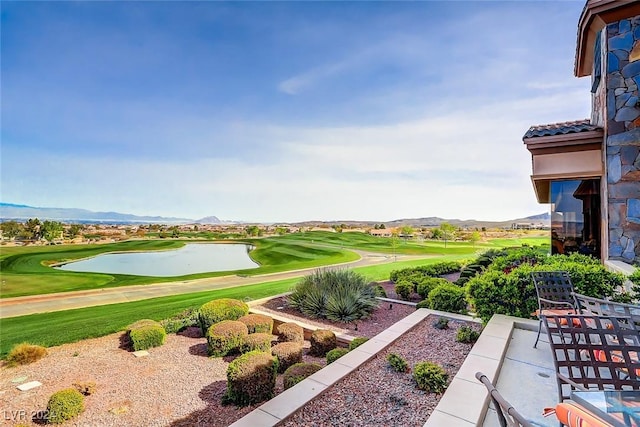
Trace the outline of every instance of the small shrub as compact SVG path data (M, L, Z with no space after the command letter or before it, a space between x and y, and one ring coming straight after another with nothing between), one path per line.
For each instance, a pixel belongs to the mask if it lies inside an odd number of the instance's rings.
M128 327L128 334L132 347L134 351L144 350L164 344L166 337L166 332L160 323L149 319L143 319L134 323Z
M375 297L387 298L387 294L383 286L376 284L374 287Z
M350 350L345 348L335 348L329 351L328 351L326 355L326 359L327 365L330 364L341 357L348 353L349 353Z
M396 294L405 300L408 300L413 292L414 292L414 287L413 283L410 282L405 280L402 280L397 283L396 284L394 289L395 289Z
M403 373L408 371L409 367L407 362L400 356L394 353L389 353L386 358L390 366L397 372Z
M187 309L169 318L161 320L160 323L163 327L167 334L177 333L189 327L198 326L198 312L193 309Z
M310 376L321 369L323 367L314 363L298 363L293 365L286 370L283 375L283 380L284 390L288 389L292 387L301 381Z
M332 331L320 329L313 332L310 339L311 348L310 349L310 353L315 356L324 357L328 351L329 351L337 347L337 340L336 336Z
M279 342L304 342L304 331L303 327L295 323L287 322L279 325L276 330L278 337Z
M225 320L211 326L207 332L207 347L209 356L216 357L222 357L239 350L248 334L247 328L245 324L241 322L232 320Z
M480 334L475 330L469 326L463 324L458 330L456 336L456 341L463 343L471 343L476 342Z
M464 289L451 283L445 283L437 286L429 292L427 300L428 300L429 308L436 310L454 313L463 313L467 311L467 307L466 294Z
M415 365L413 371L413 377L417 384L418 388L425 391L437 393L438 394L444 392L447 386L448 376L447 372L440 366L431 362L420 362Z
M281 373L288 369L291 366L297 363L301 363L303 350L301 343L297 342L283 342L272 347L271 351L273 355L277 357L278 361L278 372Z
M422 299L426 299L431 291L437 287L443 285L449 285L452 283L447 280L442 278L433 278L429 277L417 285L417 292L421 297Z
M253 333L245 336L242 344L240 349L241 353L246 353L252 351L257 350L265 352L271 352L271 342L273 338L272 334L263 333Z
M444 317L439 317L432 325L437 329L443 330L444 329L448 329L449 319L448 319Z
M88 396L94 393L95 393L96 387L96 383L94 382L78 382L72 384L74 388L84 396Z
M205 335L211 325L226 320L236 320L245 315L248 314L249 308L247 304L239 300L223 298L211 301L202 305L199 311L198 318L203 335Z
M273 397L275 393L276 381L278 366L278 360L269 353L257 351L253 351L241 355L230 363L227 369L227 390L223 398L223 403L233 403L239 406L244 406L264 401Z
M273 329L274 320L269 316L264 315L260 314L246 314L237 320L242 322L247 326L249 334L258 333L266 333L271 334Z
M8 366L24 365L32 363L42 358L47 355L47 351L45 347L31 344L25 342L14 346L7 355L6 360Z
M54 424L59 424L71 419L80 414L84 409L84 397L77 389L69 388L54 393L49 399L46 412L48 422Z
M427 299L421 301L416 304L416 309L425 308L429 309L429 303Z
M358 338L354 338L349 344L349 347L348 347L350 351L353 350L363 344L369 340L369 338L363 337L356 337Z

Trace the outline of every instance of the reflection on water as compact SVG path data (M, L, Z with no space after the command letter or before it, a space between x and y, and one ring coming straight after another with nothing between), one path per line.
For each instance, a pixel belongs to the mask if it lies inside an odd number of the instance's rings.
M178 250L146 252L105 254L88 259L70 263L57 267L62 270L78 272L89 272L167 277L209 272L226 271L256 268L260 266L248 257L249 249L245 244L188 244Z

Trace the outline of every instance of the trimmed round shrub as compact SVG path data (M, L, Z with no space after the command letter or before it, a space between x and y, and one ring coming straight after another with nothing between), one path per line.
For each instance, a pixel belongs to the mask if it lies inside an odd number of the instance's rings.
M421 297L422 299L426 299L431 291L437 287L437 286L451 284L448 280L441 278L437 278L429 277L417 285L417 292Z
M49 399L46 412L48 422L54 424L60 424L77 416L84 410L84 396L77 390L73 388L70 388L54 392Z
M349 343L349 347L348 348L350 351L358 347L363 344L369 340L369 338L363 337L358 337L356 338L355 338Z
M374 288L375 296L378 297L383 298L387 298L387 294L383 286L382 286L378 284L374 284Z
M300 342L300 343L304 341L304 331L303 327L295 323L291 322L279 324L276 329L279 341L282 342Z
M330 364L341 357L348 353L349 353L350 350L345 348L335 348L329 351L328 351L326 355L326 359L327 365Z
M293 365L286 370L283 375L283 384L285 390L292 387L301 381L310 376L321 369L323 367L314 363L298 363Z
M350 322L368 317L380 302L376 299L375 288L369 284L363 276L351 270L343 269L320 269L305 277L297 284L288 299L289 304L307 316L321 318L326 318L333 321Z
M302 362L303 348L300 342L283 342L272 347L271 350L272 354L278 359L279 373L283 372L293 365Z
M6 358L8 366L24 365L32 363L44 357L47 353L46 347L30 344L25 342L16 345L11 349Z
M405 300L408 300L413 292L414 292L414 284L406 280L402 280L395 284L395 291L398 296Z
M389 353L386 358L390 366L397 372L403 373L409 371L409 366L405 359L398 355L394 353Z
M425 391L437 393L438 394L444 392L447 386L448 376L447 372L440 366L431 362L420 362L415 365L413 371L413 377L417 384L418 388Z
M236 320L243 316L248 314L249 308L247 304L239 300L223 298L211 301L202 305L200 309L199 308L198 318L203 335L205 335L211 325L226 320Z
M466 293L464 289L451 283L445 283L437 286L429 292L427 300L430 309L454 313L463 313L467 311Z
M310 349L310 353L315 356L324 357L327 352L337 347L337 340L336 336L333 332L329 330L320 329L313 332L310 339L311 348Z
M164 344L166 337L166 332L160 323L149 319L143 319L134 323L128 327L128 334L132 347L134 351L144 350Z
M258 333L266 333L271 334L273 330L274 319L269 316L260 314L248 314L237 319L242 322L247 326L249 334Z
M425 308L430 308L429 306L428 299L427 301L426 299L421 301L416 304L416 309Z
M247 328L245 324L241 322L232 320L226 320L215 324L210 327L206 334L207 342L208 355L214 357L222 357L239 350L248 334Z
M272 398L275 394L277 373L278 369L278 360L269 353L258 351L251 351L240 356L231 362L227 369L227 390L223 398L224 403L232 403L240 406L244 406L264 401Z
M257 350L265 352L271 352L271 344L273 337L271 334L263 333L253 333L245 336L240 350L242 354L247 352Z
M458 330L456 334L456 341L463 343L472 343L476 341L479 337L480 333L475 330L469 326L463 324Z

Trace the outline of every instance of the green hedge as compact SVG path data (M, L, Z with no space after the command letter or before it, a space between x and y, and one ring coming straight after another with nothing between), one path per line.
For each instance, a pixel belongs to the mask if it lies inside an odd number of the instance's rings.
M205 335L211 325L226 320L236 320L248 314L249 308L247 304L239 300L235 299L224 298L211 301L201 306L198 317L200 325L203 335Z
M166 332L160 323L149 319L145 319L138 321L128 327L128 334L134 351L145 350L154 347L162 346L166 339Z
M346 348L335 348L326 353L326 361L327 365L331 364L332 363L341 357L347 354L350 350Z
M227 368L227 390L223 399L225 403L233 403L239 406L244 406L261 402L272 398L275 394L277 373L278 369L278 360L269 353L258 351L253 351L244 354L232 361Z
M446 283L437 286L429 292L427 300L430 309L454 313L467 313L467 308L466 293L465 289L450 283Z
M418 293L422 299L426 299L431 291L440 285L444 285L451 284L448 280L441 278L428 278L419 284L418 284L416 289Z

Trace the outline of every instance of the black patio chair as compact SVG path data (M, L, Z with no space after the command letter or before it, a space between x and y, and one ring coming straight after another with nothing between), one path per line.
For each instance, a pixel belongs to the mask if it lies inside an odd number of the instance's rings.
M499 392L493 385L487 376L481 372L476 372L475 376L487 389L495 407L499 422L501 427L533 427L533 424L525 418L507 401L503 398Z
M539 340L543 324L541 315L552 315L577 314L578 303L574 294L574 288L568 273L564 271L540 271L538 272L532 272L531 275L536 291L538 302L538 310L534 313L539 319L539 323L537 337L533 347L536 348Z
M574 292L574 295L579 305L578 309L581 314L600 316L623 316L631 318L637 330L640 330L640 305L627 304L591 297L580 294Z
M542 316L549 339L555 365L559 400L561 402L569 398L572 390L609 389L616 390L640 390L640 334L631 318L622 316L561 315L563 316Z

